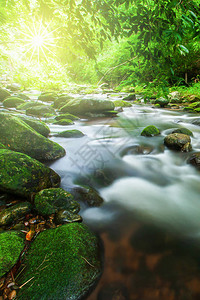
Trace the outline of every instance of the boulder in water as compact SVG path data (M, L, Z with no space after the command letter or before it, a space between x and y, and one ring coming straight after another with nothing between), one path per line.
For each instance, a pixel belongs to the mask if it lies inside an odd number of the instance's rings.
M10 92L7 90L3 88L0 88L0 102L1 102L8 97L11 96Z
M46 113L47 114L51 114L55 115L55 111L52 106L48 105L43 105L42 104L26 109L26 114L29 115L30 115L38 117L44 117Z
M38 100L40 100L44 102L53 102L56 98L57 100L57 95L53 92L45 92L41 94L38 98Z
M79 223L72 223L60 226L55 229L44 230L31 245L25 260L27 266L18 279L18 284L26 283L23 288L19 290L18 300L27 299L37 300L40 299L54 299L58 300L69 299L74 300L83 299L97 282L102 272L102 264L98 238L90 230L86 225ZM33 281L29 279L33 277Z
M24 100L20 98L16 97L12 96L14 97L9 97L4 100L3 102L3 106L7 108L15 108L19 105L25 103L25 100Z
M4 149L0 149L0 190L13 194L20 195L26 197L31 197L32 194L44 189L54 187L58 187L60 183L60 176L54 171L48 167L24 154L19 153L9 150Z
M70 101L64 106L60 109L60 111L66 113L70 113L74 114L83 115L87 113L102 113L104 112L113 110L114 108L115 107L113 102L108 100L90 99L76 99Z
M19 116L19 118L31 127L37 132L43 136L45 137L49 137L48 136L50 132L50 130L48 126L44 122L24 116Z
M115 100L113 101L116 108L117 107L130 107L133 105L131 103L121 100Z
M159 98L153 101L154 104L158 104L161 106L159 107L164 107L168 105L169 101L169 99L162 97Z
M25 216L26 214L30 213L31 209L31 204L28 202L23 202L12 206L5 209L0 212L0 226L11 225L12 223L17 222L20 218Z
M164 140L164 144L169 148L176 150L178 150L184 152L188 152L192 150L191 141L190 136L189 136L185 134L177 133L173 133L168 135L167 135Z
M188 163L194 166L198 169L200 169L200 152L195 152L197 153L194 153L188 158L187 163Z
M146 127L146 129L145 127L141 133L142 136L145 136L150 137L159 135L160 133L159 129L153 125L150 125Z
M75 129L73 130L68 130L57 133L55 136L59 137L70 138L79 138L84 136L84 134L80 131Z
M172 134L173 133L178 133L185 134L190 136L194 136L193 135L192 131L191 131L188 129L184 127L180 128L173 130Z
M72 120L68 119L61 119L59 120L54 122L54 124L63 126L68 125L73 125L74 123Z
M24 153L34 158L42 161L47 160L53 160L61 157L65 155L65 150L61 146L54 142L46 138L38 133L28 125L19 118L7 113L0 113L0 131L1 133L0 138L0 142L11 149L15 151Z

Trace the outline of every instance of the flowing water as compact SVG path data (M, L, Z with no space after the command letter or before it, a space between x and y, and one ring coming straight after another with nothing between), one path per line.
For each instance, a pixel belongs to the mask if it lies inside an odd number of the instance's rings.
M89 208L82 204L81 214L85 223L100 235L104 246L104 269L102 277L95 290L87 299L92 300L121 300L130 299L147 300L151 299L168 300L200 299L200 173L193 167L187 164L189 153L174 152L166 148L163 143L164 137L176 128L186 127L193 132L192 143L193 151L200 151L200 127L192 124L193 120L199 116L186 113L152 108L145 105L134 105L129 108L124 108L123 112L119 113L117 118L101 118L92 120L82 119L67 127L55 125L50 126L52 134L67 129L79 129L86 135L82 138L70 139L50 137L66 149L66 156L51 164L51 168L60 174L62 180L61 185L64 189L69 189L80 184L89 185L97 189L104 200L104 204L100 207ZM141 131L148 125L155 125L160 129L161 135L149 138L141 136ZM107 96L101 94L102 98Z

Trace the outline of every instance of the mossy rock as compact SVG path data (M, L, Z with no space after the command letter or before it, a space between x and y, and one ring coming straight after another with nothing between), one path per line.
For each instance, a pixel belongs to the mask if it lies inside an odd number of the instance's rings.
M48 160L53 160L61 157L65 155L65 150L61 146L38 133L32 128L19 118L7 113L0 113L0 131L1 133L0 138L0 142L7 147L15 151L24 153L32 157L41 161Z
M55 115L55 111L52 106L46 105L36 105L38 106L28 108L27 110L26 108L26 114L29 115L40 117L44 117L44 115L48 113L49 115L49 113Z
M64 106L66 104L73 99L75 99L71 96L67 95L63 95L54 100L54 105L53 105L54 107L59 109L60 108Z
M40 100L44 102L53 102L56 98L57 100L57 95L55 93L49 92L45 92L47 93L42 93L38 98L38 100Z
M189 136L185 134L177 133L173 133L168 135L167 135L164 140L164 144L169 148L175 150L181 151L184 152L188 152L192 150L191 141L190 136Z
M74 197L68 192L60 188L53 188L49 189L46 189L41 191L35 195L34 203L37 210L39 214L44 215L44 216L54 214L59 211L59 210L64 209L72 213L78 213L80 209L80 206L78 202L74 200Z
M14 97L9 97L4 100L3 102L3 106L7 108L15 108L21 104L25 103L25 100L24 100L20 98L16 97L12 96Z
M15 96L18 97L24 100L30 100L30 97L23 93L20 93Z
M152 102L154 102L154 104L159 104L161 108L162 106L162 108L168 105L169 101L169 99L163 97L159 97L161 98L156 99Z
M200 152L195 152L197 153L193 153L187 160L187 163L192 165L198 169L199 171L200 169Z
M5 274L16 264L18 259L19 259L20 254L24 247L24 240L18 232L14 231L8 231L0 233L0 278Z
M7 90L3 88L0 88L0 102L1 102L8 97L11 96L11 93Z
M200 107L200 101L196 102L194 102L190 104L189 105L188 107L192 109L195 109Z
M153 125L150 125L146 127L146 129L145 127L141 133L142 137L143 136L151 137L159 135L160 133L159 129Z
M132 105L132 104L122 100L115 100L114 102L113 100L115 107L131 107Z
M40 162L27 156L27 155L16 152L9 150L4 149L0 149L0 190L13 194L20 195L26 197L30 197L32 193L36 193L44 189L54 187L58 187L60 183L60 176L54 171Z
M34 119L32 119L28 117L23 116L19 116L19 118L27 124L37 132L43 136L45 137L49 137L48 136L50 132L50 129L49 128L44 122Z
M63 119L69 119L73 121L76 120L80 119L80 118L74 115L70 114L62 114L60 115L55 117L55 121L56 119L57 121Z
M71 120L69 119L61 119L59 120L54 122L55 125L62 125L63 126L68 125L72 125L75 123Z
M69 138L79 138L84 136L84 134L80 131L75 129L73 130L68 130L60 132L54 136L60 137Z
M70 113L78 115L84 115L87 113L101 113L106 111L110 111L114 109L114 104L113 102L109 100L89 99L75 99L70 101L59 110L64 113Z
M24 203L19 203L5 209L0 212L0 226L10 225L15 222L16 222L21 218L25 216L26 214L30 213L31 209L31 204L28 202L22 202Z
M133 93L130 94L122 99L124 100L128 100L128 101L132 100L136 100L136 95Z
M84 202L84 203L90 207L97 207L101 206L104 201L103 199L95 189L91 187L87 186L80 186L82 187L77 187L73 188L72 193L73 193L76 200Z
M176 129L175 130L171 132L173 133L178 133L185 134L190 136L194 136L193 135L192 131L191 131L188 129L184 127Z
M41 106L41 103L39 102L33 101L30 101L26 102L22 104L21 103L18 107L17 105L17 110L26 110L33 107L40 106Z
M24 262L26 266L25 270L20 276L17 283L21 285L27 282L22 289L19 290L18 296L18 300L30 299L35 300L41 299L46 300L62 300L66 299L74 300L83 299L97 282L98 281L102 271L102 267L101 256L98 238L92 233L86 225L79 223L72 223L57 227L56 229L51 229L41 232L37 239L32 243ZM26 281L33 277L33 279L28 282Z

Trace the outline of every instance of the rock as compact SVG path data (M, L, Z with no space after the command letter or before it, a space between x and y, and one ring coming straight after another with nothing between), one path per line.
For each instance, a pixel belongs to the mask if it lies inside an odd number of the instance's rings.
M127 147L126 148L122 150L120 154L122 156L135 154L134 155L140 154L139 155L143 154L146 155L152 153L155 149L154 150L153 146L149 145L135 145Z
M3 102L3 100L12 95L10 93L8 90L1 88L0 89L0 102Z
M161 98L155 99L153 103L155 104L159 104L161 108L162 106L162 108L168 105L169 101L169 99L163 97L159 97Z
M21 103L18 107L17 105L17 110L26 110L33 107L37 106L41 106L41 104L42 103L33 101L30 101L26 102L22 104Z
M127 96L122 99L124 100L136 100L136 95L133 93L132 93Z
M66 299L75 300L82 299L87 295L90 290L98 281L102 271L102 265L99 245L99 241L96 236L92 233L86 225L79 223L73 223L69 224L66 224L55 229L44 230L31 245L25 260L26 268L18 279L18 284L20 285L27 282L25 286L19 290L18 296L18 300L31 299L31 300L46 299L52 299L61 300ZM34 276L33 280L29 279Z
M122 100L117 100L113 101L113 102L116 108L117 107L131 107L132 105L132 104Z
M54 136L60 137L69 138L79 138L84 136L84 134L80 131L75 129L73 130L68 130L60 132Z
M200 169L200 152L195 152L197 153L194 153L188 158L187 163L191 164L192 165L198 169Z
M181 95L178 91L174 91L174 92L169 93L168 97L170 101L170 102L175 103L181 103L182 102Z
M53 105L54 107L59 109L60 108L64 106L66 104L73 99L74 99L74 98L68 95L65 95L61 96L54 100L54 105Z
M146 127L146 129L145 127L141 133L142 136L145 136L150 137L159 135L160 133L159 129L157 128L153 125L150 125Z
M38 100L40 100L44 102L52 102L56 100L57 99L57 95L55 93L51 92L44 92L46 93L42 93L38 98Z
M200 118L196 118L198 119L194 119L192 122L192 124L199 126L200 126Z
M176 150L178 150L183 152L187 152L191 151L192 147L191 144L191 140L189 136L185 134L177 133L174 133L167 135L164 140L164 144L169 148Z
M3 102L3 106L7 108L15 108L19 105L26 102L24 101L26 100L24 100L20 98L16 97L12 96L14 97L9 97L4 100Z
M17 204L5 209L0 212L0 226L10 225L13 223L14 223L27 214L30 213L31 209L31 204L28 202L25 202Z
M72 125L75 123L69 119L61 119L59 120L54 122L54 124L59 125L65 126L66 125Z
M19 118L27 124L37 132L43 136L45 137L49 137L48 136L50 132L50 129L49 128L44 122L24 116L19 116Z
M101 205L104 201L97 191L93 188L88 186L83 186L85 187L77 187L73 188L72 193L77 201L81 201L88 205L90 207L97 207L101 206Z
M31 107L27 109L26 108L26 113L27 115L31 115L39 117L43 117L46 114L51 114L55 115L55 111L52 106L46 105L36 105L38 106Z
M59 211L55 214L55 218L54 220L57 225L68 223L78 222L82 222L82 217L80 215L73 213L69 212L71 211L65 210L61 210Z
M18 232L12 231L8 231L0 233L0 246L1 244L0 251L0 277L1 277L9 271L16 263L20 255L20 254L24 247L24 241L20 234Z
M44 216L53 214L63 209L75 214L79 212L80 208L80 206L78 202L74 200L74 197L68 192L60 188L49 188L51 189L46 189L41 191L35 195L34 203L37 210L39 214L44 215Z
M171 133L180 133L185 134L191 136L193 136L193 133L188 129L183 127L181 128L176 129Z
M12 84L8 84L6 88L14 92L20 90L21 89L21 85L17 83L10 83Z
M55 120L58 121L62 119L68 119L73 120L71 121L77 120L80 118L71 114L62 114L60 115L55 117Z
M88 99L75 99L70 101L59 110L64 113L70 113L79 115L83 115L86 113L101 113L106 111L110 111L114 109L114 104L112 101L108 100Z
M30 100L30 99L27 95L23 93L20 93L15 96L18 97L24 100Z
M32 194L44 189L54 187L58 187L60 183L60 176L54 171L48 167L36 160L31 158L27 155L4 149L0 149L0 190L13 194L20 195L26 197L31 197Z
M0 138L0 142L11 149L15 151L24 153L34 158L42 161L47 160L53 160L61 157L65 155L65 150L61 146L39 134L28 125L19 118L12 115L4 113L0 113L0 131L1 133Z

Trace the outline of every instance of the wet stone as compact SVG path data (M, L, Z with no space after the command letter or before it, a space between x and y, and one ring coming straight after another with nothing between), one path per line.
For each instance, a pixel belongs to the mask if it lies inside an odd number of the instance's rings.
M59 225L60 224L70 223L77 222L82 222L82 217L79 215L66 210L62 210L58 211L55 215L55 223Z
M26 214L30 213L32 205L28 202L24 202L12 206L8 208L7 208L0 212L0 226L11 225L11 224L16 222L21 218L25 216Z
M188 158L187 163L191 164L192 165L198 169L200 169L200 152L196 152L198 153L194 153Z
M164 140L164 144L169 148L180 151L184 152L188 152L192 150L191 141L190 137L188 135L179 133L173 133L168 135L167 135Z

